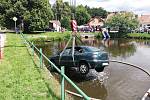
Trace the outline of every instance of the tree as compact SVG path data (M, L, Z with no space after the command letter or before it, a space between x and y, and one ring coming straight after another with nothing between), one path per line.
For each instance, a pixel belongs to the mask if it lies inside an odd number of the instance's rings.
M53 17L53 13L52 11L49 3L48 0L1 0L0 3L0 9L3 8L0 11L1 16L3 19L3 23L6 23L2 26L4 26L8 28L14 28L14 21L12 19L14 16L18 18L17 22L17 26L24 22L24 31L28 31L43 30L48 26L49 22Z
M68 17L63 17L63 19L61 21L61 26L69 30L71 30L70 22L70 18Z
M102 18L106 18L107 16L107 11L100 7L98 8L91 8L91 9L87 6L85 6L85 7L90 15L93 17L98 16Z
M77 21L78 25L82 25L87 23L88 20L89 22L90 17L91 17L88 13L86 8L84 7L82 6L84 5L80 5L78 6L77 6L75 14L75 18Z
M128 29L132 30L135 29L138 25L138 21L134 14L129 12L124 12L126 13L119 13L113 16L106 21L106 26L111 27L109 28L113 27L111 28L118 27L119 29L119 33L122 33L123 36L123 33L126 33L130 30Z

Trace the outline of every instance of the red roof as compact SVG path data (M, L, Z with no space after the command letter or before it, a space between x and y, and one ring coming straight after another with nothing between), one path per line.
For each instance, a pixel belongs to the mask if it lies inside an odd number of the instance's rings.
M143 24L150 24L150 15L142 15L138 18L140 23Z

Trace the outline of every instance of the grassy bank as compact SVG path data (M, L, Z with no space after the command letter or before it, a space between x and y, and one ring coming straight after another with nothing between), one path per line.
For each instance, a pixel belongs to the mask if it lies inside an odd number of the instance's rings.
M30 50L27 49L20 37L20 35L12 34L7 34L6 33L7 37L4 49L4 57L0 62L0 99L3 100L59 100L60 94L60 87L58 82L50 75L49 71L46 70L46 68L41 69L37 64L39 65L38 59L33 58L29 53Z
M146 33L128 33L127 36L129 38L142 39L150 39L150 34Z
M70 38L71 32L67 31L63 33L61 32L50 32L42 33L34 34L30 34L26 35L30 41L38 41L42 42L43 40L43 42L48 41L53 41L64 40L68 40ZM89 34L93 34L96 36L94 37L101 38L102 37L102 33L96 32L92 33ZM77 35L81 36L79 34L81 33L77 33Z
M32 34L28 34L27 37L28 37L30 41L53 41L58 40L56 41L61 40L65 40L69 39L71 32L68 31L63 33L61 32L48 32L44 33Z

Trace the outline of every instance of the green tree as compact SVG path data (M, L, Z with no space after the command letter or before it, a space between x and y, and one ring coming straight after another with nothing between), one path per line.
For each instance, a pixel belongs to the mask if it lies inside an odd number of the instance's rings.
M24 22L24 31L31 31L40 30L44 30L44 28L48 26L49 22L49 20L53 18L53 13L52 11L49 3L48 0L1 0L0 3L0 8L2 8L2 10L0 10L1 17L3 18L3 25L4 26L8 28L14 28L14 21L12 19L14 16L18 18L17 22L17 26L21 25L22 22Z
M90 8L86 6L85 7L90 15L93 17L98 16L102 18L106 18L107 16L107 11L100 7L98 8Z
M54 18L58 20L61 20L62 16L63 8L64 10L64 5L62 0L56 0L56 4L54 4L52 9L54 13Z
M106 26L111 27L109 28L113 28L118 27L119 28L119 32L122 36L125 32L125 34L130 30L128 29L133 30L134 29L138 26L138 22L137 17L134 17L136 16L132 13L128 12L123 12L125 13L119 13L113 16L106 21Z
M89 20L91 16L90 15L87 11L87 9L82 5L78 5L80 6L77 6L75 14L75 18L77 21L78 25L80 25L87 24L87 23Z
M63 17L63 19L61 19L61 26L69 30L71 30L70 22L70 18L68 17Z

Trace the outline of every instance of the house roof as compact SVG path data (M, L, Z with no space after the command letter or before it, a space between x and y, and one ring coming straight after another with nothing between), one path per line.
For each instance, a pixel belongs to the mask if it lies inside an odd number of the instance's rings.
M99 19L99 21L103 21L104 23L104 20L100 17L96 16L92 18L91 18L88 23L94 20L95 19Z
M48 22L52 23L56 23L54 24L61 26L61 24L59 20L51 20Z
M98 25L102 25L103 22L104 24L104 20L100 17L96 16L92 18L91 18L88 23L89 24L96 26ZM95 22L95 19L98 19L98 22Z
M141 25L142 24L150 24L150 15L140 15L142 16L138 17L138 19Z

